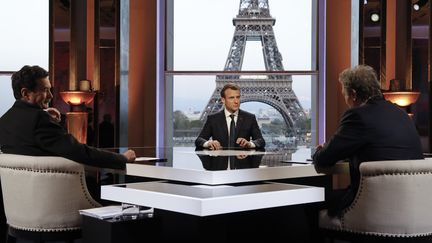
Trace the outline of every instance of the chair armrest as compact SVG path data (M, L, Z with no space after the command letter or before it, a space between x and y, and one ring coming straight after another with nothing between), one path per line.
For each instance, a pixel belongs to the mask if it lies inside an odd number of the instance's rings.
M345 210L341 219L343 229L349 231L376 235L395 236L418 236L427 235L432 233L432 224L429 223L432 219L432 212L430 209L430 203L432 199L432 166L431 160L406 160L404 161L385 161L365 162L360 165L361 179L359 189L353 203Z
M412 173L432 172L432 159L420 159L418 160L405 160L383 161L365 162L360 164L360 173L364 176L371 176L389 174Z
M0 171L5 213L10 226L19 229L35 231L58 231L78 229L81 224L81 217L78 210L101 206L91 196L87 189L85 178L84 166L71 160L60 157L48 156L29 156L9 154L0 154Z
M83 165L71 160L62 157L52 156L30 156L10 154L0 154L0 166L3 167L30 170L41 171L46 170L44 171L71 172L83 172Z

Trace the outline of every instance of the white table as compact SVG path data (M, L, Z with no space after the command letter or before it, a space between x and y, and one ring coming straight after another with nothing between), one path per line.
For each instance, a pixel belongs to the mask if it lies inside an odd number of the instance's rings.
M160 157L166 159L166 162L150 162L146 164L130 163L126 165L126 174L136 176L178 181L191 182L210 185L217 185L256 181L260 181L290 178L317 176L322 175L316 171L310 161L305 160L310 157L310 149L304 149L296 156L282 152L237 151L194 151L194 148L174 148L171 154L163 153ZM226 161L229 155L240 156L248 156L242 160L238 160L243 169L224 169L223 164L225 158L225 167L228 166ZM294 163L281 162L282 160L296 162ZM215 170L210 170L205 167L210 167ZM247 168L249 164L252 168Z
M237 166L243 169L229 169L232 156L227 164L227 158L229 151L207 157L189 148L174 148L173 153L138 154L138 156L155 157L159 159L140 164L134 163L128 164L126 174L130 175L160 179L160 181L144 182L102 186L101 195L103 199L151 207L155 208L155 217L159 215L162 222L161 235L168 241L180 238L189 240L192 235L199 238L198 242L207 239L207 234L212 233L214 227L218 228L218 237L222 237L221 242L238 236L231 231L232 226L248 233L250 227L254 227L258 224L272 232L274 226L270 227L266 222L278 218L278 230L293 227L284 225L291 221L305 216L301 205L324 201L324 187L319 187L270 182L267 181L291 178L314 177L325 175L317 172L312 164L287 163L287 161L304 163L311 154L305 153L301 156L282 153L266 152L264 154L256 153L257 159L241 160ZM347 171L346 166L339 166L339 171ZM305 235L304 231L298 233L301 237ZM237 151L231 151L241 158ZM303 225L302 229L308 228Z
M163 181L117 185L103 186L101 193L103 199L152 207L200 216L225 213L264 208L324 201L324 188L286 184L266 183L261 182L283 179L320 176L325 175L316 171L313 165L305 160L311 156L306 149L299 154L287 154L283 152L237 151L196 151L192 148L176 148L160 153L157 160L152 160L143 164L131 163L127 164L126 174L136 176L154 178L168 181ZM242 165L252 166L254 168L234 169L228 169L226 163L228 156L252 157L259 158L248 161L243 159L239 160ZM335 167L339 172L348 170L346 163ZM215 166L216 170L204 169L210 165L220 163L224 166ZM249 208L245 206L245 202L252 202ZM217 207L217 205L224 205L223 209ZM185 182L189 184L181 184L177 182ZM250 183L245 186L240 183ZM272 197L282 197L276 200ZM210 159L208 162L202 158ZM155 157L149 155L150 159Z
M136 176L162 179L167 180L181 181L205 184L210 185L216 185L237 183L257 181L275 180L280 179L306 177L317 176L321 176L324 174L317 173L313 165L307 164L308 165L293 164L292 166L270 167L264 167L247 169L233 170L223 170L217 171L199 170L160 166L137 164L127 164L126 170L126 174Z
M153 182L131 183L123 185L116 185L102 186L101 192L104 199L132 204L145 206L198 216L205 216L245 211L259 209L308 203L319 202L324 200L324 188L280 183L261 183L253 185L236 186L228 185L218 186L196 185L187 185L160 181L158 182Z
M259 181L275 180L282 179L321 176L325 174L317 172L311 162L307 160L310 156L310 150L305 148L292 154L287 154L283 152L236 151L196 151L192 148L185 148L182 147L173 149L172 154L166 155L165 154L160 157L171 157L165 162L150 162L146 164L128 163L126 167L126 174L128 175L178 181L190 182L211 185L217 185L237 183ZM256 167L230 170L231 169L224 169L210 170L203 168L203 163L198 155L201 155L202 160L204 154L208 154L207 159L210 159L209 163L223 163L219 159L232 155L262 156L261 163L255 163ZM332 173L345 173L349 170L346 164L340 164L333 169Z

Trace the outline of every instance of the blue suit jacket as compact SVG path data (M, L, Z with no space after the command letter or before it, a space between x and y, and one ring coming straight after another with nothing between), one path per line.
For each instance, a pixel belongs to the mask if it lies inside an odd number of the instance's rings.
M208 116L205 124L199 135L195 141L195 147L202 148L205 142L211 138L215 140L219 141L222 147L228 147L228 129L226 124L226 120L224 110L216 113ZM256 148L265 148L265 141L262 136L261 132L257 123L255 115L239 109L238 119L236 125L236 138L244 138L248 140L252 139L252 141L256 146Z

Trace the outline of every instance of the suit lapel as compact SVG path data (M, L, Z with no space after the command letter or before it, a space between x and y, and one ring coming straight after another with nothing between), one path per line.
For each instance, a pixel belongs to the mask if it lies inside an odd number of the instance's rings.
M219 120L218 124L220 124L222 128L222 133L221 135L222 141L218 141L220 142L226 146L228 145L228 138L229 140L228 133L227 123L226 120L224 110L222 110L219 114Z
M242 112L240 111L242 110L239 110L238 115L235 131L236 131L236 138L240 137L239 136L239 128L243 126L244 121L244 117Z

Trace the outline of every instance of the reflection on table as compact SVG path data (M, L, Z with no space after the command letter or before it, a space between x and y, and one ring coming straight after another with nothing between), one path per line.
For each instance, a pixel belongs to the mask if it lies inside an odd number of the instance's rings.
M270 180L289 178L305 177L323 175L316 172L315 167L306 160L310 158L310 148L303 148L292 151L263 151L245 150L195 151L195 147L176 147L172 148L133 148L139 156L151 157L155 159L138 163L133 163L127 164L126 174L128 175L177 181L197 183L211 185L229 184L246 182ZM228 169L228 164L225 159L234 156L236 157L234 166L241 169ZM237 157L246 159L246 160L237 160ZM300 162L304 164L291 163L293 162Z
M258 168L265 153L259 153L253 154L257 151L239 151L235 151L230 155L226 155L230 153L219 153L219 149L218 151L197 151L197 155L202 162L203 168L210 171L225 170L241 169L250 168ZM206 152L204 153L198 153L200 152Z
M294 150L281 150L275 151L253 150L243 150L239 149L235 150L196 150L195 147L133 147L131 148L114 148L108 150L120 153L125 151L128 149L132 149L136 152L137 158L142 161L139 161L134 164L140 164L175 168L182 169L205 170L202 164L201 156L219 157L230 156L235 156L238 158L245 158L260 157L261 159L260 167L270 167L293 166L290 162L312 163L308 160L311 156L311 148L301 147Z

